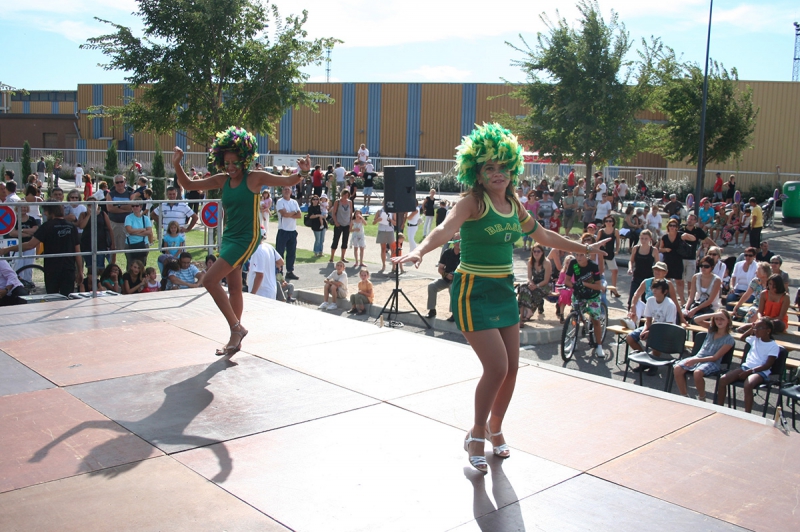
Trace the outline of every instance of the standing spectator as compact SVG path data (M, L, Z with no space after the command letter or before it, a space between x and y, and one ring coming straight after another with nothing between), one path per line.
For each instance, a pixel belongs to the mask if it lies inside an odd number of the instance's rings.
M365 232L364 234L365 221L360 211L354 209L353 218L350 224L351 246L353 249L356 268L364 268L364 253L366 245Z
M282 197L276 201L276 209L278 212L278 230L276 240L276 251L285 259L287 271L285 279L295 280L300 279L293 272L296 255L297 237L296 222L302 215L299 205L296 200L291 198L291 186L284 186L282 189Z
M562 224L565 236L570 234L574 226L577 209L577 201L574 195L573 188L567 188L566 196L561 199L562 209Z
M730 201L732 202L734 198L735 194L736 185L735 184L735 177L732 173L729 177L727 184L726 196L726 200Z
M407 214L407 228L406 232L409 242L410 250L413 251L417 245L415 237L421 218L420 211L421 209L418 201L416 201L415 209Z
M320 198L316 195L311 195L311 204L308 209L306 214L310 221L310 226L314 235L315 241L314 240L313 250L315 257L320 257L323 255L324 237L327 226L327 222L322 212L320 204Z
M370 275L368 270L363 265L359 272L359 276L360 280L358 284L358 292L350 296L350 299L352 307L350 311L347 312L350 314L357 313L358 315L362 315L366 313L366 304L372 304L374 299L374 293L373 286L369 279Z
M392 218L390 214L386 212L385 199L384 200L384 206L377 212L373 218L373 225L378 224L378 233L376 239L376 243L380 245L381 249L381 256L382 266L380 272L382 273L386 267L386 257L388 247L395 241L394 230L392 223Z
M185 194L186 199L193 200L199 200L205 198L205 192L198 190L187 190ZM201 203L198 201L190 201L188 204L196 216L199 212ZM200 176L196 170L193 167L189 178L193 181L199 180L205 177L210 177L210 173L206 176Z
M324 175L322 171L320 165L316 165L314 170L312 174L312 195L316 195L318 198L322 193L324 179Z
M538 203L538 207L535 215L538 219L540 224L546 228L550 228L550 220L557 211L558 207L556 203L551 199L549 190L542 190L542 198Z
M629 291L628 310L632 310L632 300L634 294L645 279L653 277L653 268L659 257L658 249L653 245L653 234L648 230L643 230L639 236L639 241L631 250L628 269L628 273L632 278Z
M447 247L441 254L437 268L437 272L442 277L428 284L428 295L427 304L428 312L426 318L435 318L437 314L436 308L438 291L449 290L454 278L454 274L460 263L460 233L456 233L452 238L452 247ZM451 314L447 321L453 322L455 317Z
M620 181L618 191L620 202L625 202L623 201L627 198L628 190L628 186L625 179L623 178L624 179L620 179Z
M133 261L138 260L146 264L150 246L154 238L152 228L152 224L149 218L143 215L143 203L136 202L131 205L133 211L125 218L126 244L125 249L129 250L126 254L127 264L130 265Z
M570 171L568 175L567 182L567 187L569 190L573 190L576 186L576 178L574 170L574 168L570 168Z
M609 193L603 193L595 208L594 220L596 225L602 228L603 220L610 214L613 209L613 205L609 198Z
M364 187L363 191L364 197L365 212L369 214L369 210L371 203L371 195L373 194L374 184L374 178L378 175L375 171L373 163L368 159L364 167L363 178Z
M663 221L661 216L658 211L659 210L657 205L652 205L649 213L646 218L646 226L650 231L654 233L654 237L660 240L662 235L662 225Z
M177 221L180 227L180 232L191 231L198 220L198 215L191 209L187 203L177 201L178 197L178 189L175 187L168 187L167 194L168 203L162 203L153 209L150 216L153 221L158 221L161 234L171 221Z
M618 266L616 262L615 255L619 253L620 243L620 236L619 231L615 226L615 222L614 218L610 216L606 216L602 221L601 228L598 235L598 242L609 238L610 240L600 248L607 254L603 257L605 269L611 271L611 284L614 288L612 295L617 298L621 297L617 289L618 273Z
M558 204L562 197L563 183L562 179L560 175L556 175L556 176L553 182L553 200Z
M192 258L188 251L180 254L178 263L180 268L173 273L169 271L165 264L165 276L168 275L169 281L180 289L193 288L198 288L202 286L202 282L205 272L201 272L192 262Z
M84 171L81 163L77 163L74 171L75 187L79 189L83 186L83 182Z
M21 297L29 294L28 290L23 286L14 270L6 260L0 260L0 307L23 304L28 302Z
M67 199L69 203L69 213L65 210L65 219L70 222L77 225L80 216L87 212L86 206L80 203L81 199L81 194L78 189L74 189L69 192ZM78 230L80 235L83 230L79 226Z
M346 172L345 168L343 168L340 162L337 162L334 169L333 174L335 178L335 184L337 189L341 190L344 188ZM335 191L330 195L333 200L338 199Z
M723 187L724 183L720 172L716 172L716 178L715 182L713 186L713 200L716 202L723 202Z
M261 193L261 200L259 206L261 217L261 226L263 227L266 239L269 231L269 224L272 206L272 200L270 196L270 192L268 189L264 189Z
M583 204L583 218L582 218L584 229L588 229L589 225L594 225L595 213L597 203L595 200L593 195L589 195L584 198Z
M423 238L427 236L433 227L435 202L435 196L436 192L435 189L430 189L429 195L423 202L423 213L425 216L425 220L423 228ZM437 227L440 222L437 221Z
M694 238L683 238L691 253L691 258L683 258L684 271L683 278L685 283L690 282L693 276L697 271L697 262L698 250L704 246L709 248L715 245L714 242L704 230L697 225L697 216L691 213L687 217L687 223L681 228L681 232L685 235L690 235ZM703 257L704 253L699 256Z
M363 162L366 163L366 162L369 157L369 151L366 147L365 144L362 143L357 153L358 159L359 162Z
M84 178L83 195L84 200L87 199L93 195L93 188L92 184L91 177L87 175L84 175L83 180Z
M601 203L603 194L607 193L607 186L604 181L601 171L594 174L595 179L594 190L594 200Z
M43 182L45 181L46 164L43 156L39 158L41 159L38 161L36 166L38 178ZM28 170L30 169L26 169L26 174Z
M447 200L441 200L439 208L436 211L436 225L437 227L443 223L446 217L448 212L447 205Z
M54 186L57 187L59 186L59 181L62 170L61 159L55 159L53 170L54 182Z
M125 241L127 236L125 232L125 219L132 211L130 204L130 198L133 192L131 188L126 186L124 176L117 174L114 178L114 186L109 192L107 196L107 208L113 231L114 244L113 249L118 250L122 250L126 249ZM111 261L116 261L116 255L112 255Z
M335 226L331 248L331 256L329 262L334 262L335 251L341 236L341 263L348 263L345 257L349 240L350 226L353 213L353 203L349 200L350 194L348 189L342 190L340 199L336 200L331 211Z
M332 310L337 308L337 298L347 299L348 278L345 269L345 265L343 261L338 261L335 266L335 270L324 280L324 302L320 304L319 309L324 310ZM327 301L330 297L331 301Z
M685 296L683 276L683 259L680 253L680 249L684 240L694 239L693 235L684 234L680 234L678 221L671 218L667 225L667 233L661 239L659 250L663 256L663 262L667 264L668 268L667 278L675 280L681 306L685 305Z
M75 290L76 284L80 285L83 280L83 261L80 255L80 244L77 228L63 218L64 211L62 205L48 205L43 207L47 220L22 247L23 251L37 248L40 243L44 244L44 255L68 253L79 253L74 257L57 257L44 259L44 273L46 290L48 294L58 293L67 296ZM18 250L18 247L8 247L0 249L0 255L6 255L11 252Z
M104 253L110 250L114 251L113 230L108 214L100 208L100 204L94 197L90 197L86 206L87 210L80 215L77 221L77 227L83 232L80 234L81 242L81 252L86 256L91 253L93 236L91 224L91 213L94 209L97 218L96 223L97 232L96 239L96 252L97 250L96 266L98 271L103 270L107 261L110 263L112 254Z
M270 299L277 299L277 271L283 268L284 262L274 247L265 241L262 241L261 245L257 247L250 260L247 276L247 283L250 293Z
M5 203L13 203L23 201L16 193L17 187L17 183L14 181L10 181L5 184L6 194Z
M631 248L637 244L639 240L639 236L642 230L641 219L634 212L635 209L633 204L629 204L626 208L622 224L622 230L620 234L628 239Z
M12 170L5 170L3 177L3 182L6 183L10 181L14 181L15 172Z

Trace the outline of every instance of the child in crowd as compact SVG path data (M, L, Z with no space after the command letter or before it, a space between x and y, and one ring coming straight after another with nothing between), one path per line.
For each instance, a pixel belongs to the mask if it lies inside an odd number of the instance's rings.
M178 257L181 253L185 251L185 247L186 243L185 238L185 233L180 233L180 224L175 220L171 220L167 227L167 230L164 234L162 240L162 253L170 255L174 259Z
M270 217L272 206L272 200L270 196L270 192L267 188L261 192L261 200L259 206L260 213L261 217L261 225L268 234L269 229L269 225Z
M338 308L336 303L337 297L347 299L347 275L345 271L345 265L343 261L338 261L335 266L335 270L324 280L324 302L320 304L319 309L324 310L332 310ZM329 296L332 300L329 302Z
M147 267L145 270L145 285L142 292L156 292L160 290L160 284L157 279L157 270L152 267Z
M91 176L85 173L83 177L84 189L83 196L84 200L92 196L93 194L93 189L92 185Z
M124 294L133 294L141 292L144 288L145 284L143 275L144 271L144 264L139 260L133 260L128 267L128 271L122 276Z
M558 300L556 304L556 313L562 325L565 321L565 314L564 314L566 307L571 305L572 295L572 288L565 287L565 281L567 273L566 268L575 258L571 255L567 255L564 259L562 268L556 282L556 290L558 294Z
M151 188L146 188L143 192L144 198L145 200L143 212L144 215L149 215L151 211L153 206L152 201L154 193Z
M396 241L391 243L389 246L390 250L390 257L399 257L403 255L402 250L405 237L403 233L398 233L397 236ZM393 266L392 272L395 272L399 266L400 273L403 274L404 272L404 268L402 263Z
M329 208L329 202L328 197L324 192L320 197L320 209L323 219L327 219Z
M444 220L447 214L448 210L447 206L448 202L445 200L441 200L439 208L436 211L436 226L439 226Z
M121 283L122 273L120 268L115 264L110 264L101 272L99 279L99 284L98 289L114 291L120 294L122 293L122 287Z
M177 285L173 284L170 280L170 276L175 274L180 271L180 265L178 261L173 259L167 261L164 265L162 277L161 282L161 291L170 290L175 290L179 288Z
M359 315L365 314L367 304L372 304L374 296L372 283L369 279L370 275L368 270L362 266L359 275L360 280L358 284L358 293L351 295L350 300L352 307L348 313L351 314L357 313Z
M365 222L361 212L358 210L354 210L353 217L350 226L351 247L354 249L355 265L356 268L365 266L363 262L366 243L364 230Z

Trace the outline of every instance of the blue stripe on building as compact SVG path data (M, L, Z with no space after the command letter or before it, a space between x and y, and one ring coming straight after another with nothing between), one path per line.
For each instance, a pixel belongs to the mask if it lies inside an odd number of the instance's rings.
M477 84L473 83L466 83L462 85L461 129L461 136L468 136L474 127L476 117L477 97Z
M76 100L73 105L73 111L76 115L78 112L78 104Z
M176 145L180 148L185 151L187 150L187 139L185 131L177 130L175 136Z
M269 152L269 140L267 135L256 134L257 142L257 151L260 156L266 156Z
M292 113L293 109L290 107L285 113L281 120L279 127L279 137L278 141L280 153L292 153Z
M382 89L382 84L376 83L370 83L368 87L368 99L367 122L366 143L369 151L372 156L380 156L381 109Z
M25 114L29 114L30 112L30 102L28 101L24 101L22 102L23 106L23 113Z
M76 139L76 149L78 150L76 156L76 163L80 163L85 165L86 161L86 139Z
M103 85L99 84L92 84L92 106L98 106L103 105ZM98 139L103 136L103 118L94 118L92 121L93 138Z
M341 128L341 154L352 154L355 150L355 100L356 88L354 83L344 83L342 86L342 105Z
M134 143L133 127L129 124L125 124L123 130L123 138L125 142L125 150L135 150ZM134 92L132 88L128 85L124 85L123 90L123 103L126 104L130 103L134 96Z
M59 112L59 102L57 101L52 101L51 104L51 113L54 114L58 114Z
M421 93L422 85L417 83L409 83L408 88L407 123L406 134L406 157L418 158L420 149L420 122L422 97Z

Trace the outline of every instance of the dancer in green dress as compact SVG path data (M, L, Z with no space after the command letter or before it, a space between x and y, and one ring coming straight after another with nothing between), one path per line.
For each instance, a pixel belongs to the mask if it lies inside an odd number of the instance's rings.
M498 124L484 124L465 137L457 152L458 180L470 188L448 214L443 223L436 227L415 250L404 256L391 259L396 263L411 261L418 267L427 252L441 248L459 229L461 234L461 261L451 285L451 308L457 325L480 359L484 371L476 389L474 403L475 411L474 424L463 443L472 467L485 473L489 468L484 453L485 437L490 439L494 454L505 459L511 454L502 433L502 424L514 390L519 360L519 315L513 284L513 244L524 234L531 235L538 243L573 253L604 253L599 249L608 239L589 246L565 238L539 225L519 202L515 193L518 177L523 170L522 149L515 136Z
M243 264L253 253L261 240L259 212L259 195L263 186L293 186L309 174L310 156L297 161L299 172L286 177L268 173L262 170L249 170L250 166L257 156L255 136L243 129L232 126L226 130L217 134L209 155L209 162L225 172L197 180L190 180L181 166L183 151L178 147L174 148L173 161L178 184L187 191L223 189L221 201L225 219L220 256L203 278L203 284L227 320L231 333L228 343L216 352L217 355L231 356L240 350L242 341L248 332L241 324L243 305L241 268ZM228 295L220 283L223 278L228 278Z

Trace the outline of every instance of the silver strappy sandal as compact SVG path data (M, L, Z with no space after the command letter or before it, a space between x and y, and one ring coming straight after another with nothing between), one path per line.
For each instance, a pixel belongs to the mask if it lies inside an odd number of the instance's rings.
M483 473L488 472L488 464L484 454L471 456L469 456L469 462L475 469ZM474 438L471 431L469 431L464 442L464 449L469 454L469 444L473 442L478 442L485 445L485 439Z
M510 457L510 450L509 446L505 443L498 446L493 446L493 454L500 458L505 459ZM493 434L487 426L486 433L486 437L491 443L493 437L497 436L502 435L502 431Z

